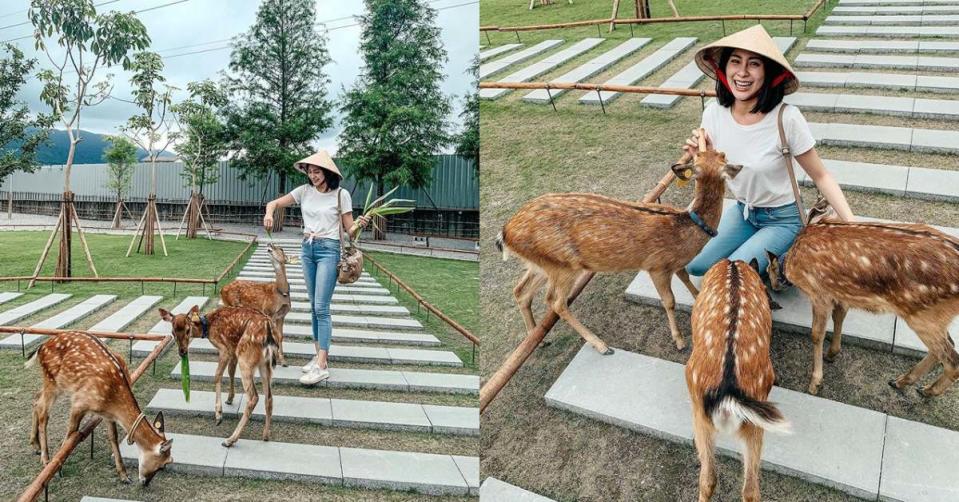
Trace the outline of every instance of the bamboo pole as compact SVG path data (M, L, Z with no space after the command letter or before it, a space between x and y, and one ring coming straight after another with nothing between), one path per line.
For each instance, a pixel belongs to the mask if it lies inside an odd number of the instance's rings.
M479 82L479 88L484 89L488 88L495 89L553 89L599 91L606 91L626 93L659 94L666 95L700 97L715 97L715 91L709 90L704 90L623 85L611 84L547 82Z
M0 326L0 333L6 333L17 334L21 333L50 336L57 336L68 333L73 333L80 331L101 338L130 340L143 341L161 341L169 337L169 335L146 333L148 334L138 333L112 332L60 329L9 326Z
M137 241L138 236L140 236L140 230L144 223L147 216L148 210L145 210L137 227L135 231L126 255L126 257L129 257L132 251L134 245Z
M94 416L76 432L72 433L65 438L61 447L37 476L18 498L18 502L32 502L36 500L47 483L60 469L66 460L76 447L92 433L102 420L99 416ZM172 341L174 337L164 337L129 377L131 386L142 376L153 362Z
M62 223L62 218L58 218L57 223L46 244L30 281L28 284L27 289L32 288L35 283L50 250L53 241Z
M480 388L480 414L484 412L487 407L535 350L555 324L559 317L552 309L548 309L546 314L533 331L529 333L484 385ZM655 187L643 197L642 203L652 203L659 198L673 180L674 176L671 169ZM583 272L577 280L572 290L567 305L572 304L593 277L595 273L589 272ZM684 153L677 163L685 163L689 161L690 156Z
M77 229L85 255L88 264L95 277L100 277L95 267L86 239L73 203L71 201L70 207L73 217L73 221Z
M145 277L85 277L39 276L35 278L37 281L48 282L52 281L57 282L171 282L201 284L212 284L217 281L210 279L188 278ZM0 278L0 281L25 280L33 279L33 276L5 276Z

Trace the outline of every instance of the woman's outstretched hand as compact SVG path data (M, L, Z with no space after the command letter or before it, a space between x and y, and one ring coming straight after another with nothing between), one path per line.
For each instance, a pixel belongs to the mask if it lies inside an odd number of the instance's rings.
M699 151L699 129L693 129L691 135L683 146L683 150L690 155L693 156ZM707 149L713 149L714 147L711 139L706 132L706 145Z
M356 223L360 228L364 228L369 225L371 219L369 216L363 215L357 219Z
M272 230L273 224L274 223L273 219L272 214L268 212L268 213L264 215L263 221L263 225L265 229L270 230Z

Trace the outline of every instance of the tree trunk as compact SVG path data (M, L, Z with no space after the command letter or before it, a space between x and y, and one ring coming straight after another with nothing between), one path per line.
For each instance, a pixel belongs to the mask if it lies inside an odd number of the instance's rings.
M187 225L186 238L191 239L195 239L200 223L200 210L202 206L203 197L201 193L193 192L189 201L187 208Z
M117 198L116 207L112 225L112 229L120 229L122 226L122 214L123 202L121 198Z
M154 255L154 234L156 230L155 223L157 219L156 198L155 193L151 193L148 197L146 209L146 215L143 228L143 232L141 240L142 248L143 255Z
M63 193L63 198L61 203L60 220L61 230L60 239L59 252L54 275L58 277L72 277L71 241L72 227L73 223L72 218L73 193L68 191Z

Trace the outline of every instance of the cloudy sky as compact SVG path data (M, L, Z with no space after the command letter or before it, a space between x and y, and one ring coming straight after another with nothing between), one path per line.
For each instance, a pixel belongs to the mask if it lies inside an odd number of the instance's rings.
M227 68L230 54L229 42L232 38L247 31L255 20L259 0L93 0L99 10L142 11L137 17L145 24L152 41L150 49L160 54L165 64L164 74L171 85L185 90L187 82L209 78L218 79L218 73ZM425 0L437 13L436 21L442 30L442 39L448 54L442 91L453 97L454 109L451 121L459 131L462 99L473 81L466 71L478 48L478 0ZM359 50L360 28L352 17L363 13L363 2L359 0L316 0L317 22L323 22L327 30L328 50L333 61L324 68L331 81L328 94L337 102L344 88L352 86L361 71L363 62ZM33 50L32 26L27 21L28 0L4 0L0 9L0 42L9 41L39 60L39 67L52 67L46 56ZM111 99L95 107L84 110L81 117L81 128L99 133L118 134L118 127L139 110L133 104ZM20 97L34 110L45 110L46 106L39 102L40 83L33 79L21 90ZM113 67L114 97L130 99L129 73ZM316 146L334 150L341 127L338 116L337 124L316 140ZM181 90L175 101L187 96Z

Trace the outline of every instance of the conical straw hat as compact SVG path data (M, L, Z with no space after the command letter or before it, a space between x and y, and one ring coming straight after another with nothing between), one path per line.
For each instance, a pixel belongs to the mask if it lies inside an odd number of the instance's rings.
M735 48L747 50L761 55L781 65L786 70L787 75L783 76L784 93L788 95L799 89L799 81L793 69L773 40L761 25L757 25L730 35L708 45L698 51L695 56L695 61L704 74L715 80L717 79L716 71L719 65L721 52L725 48Z
M300 160L294 164L294 168L306 174L309 166L311 165L321 167L334 173L342 179L343 177L341 173L335 164L332 158L326 150L320 150L308 157Z

